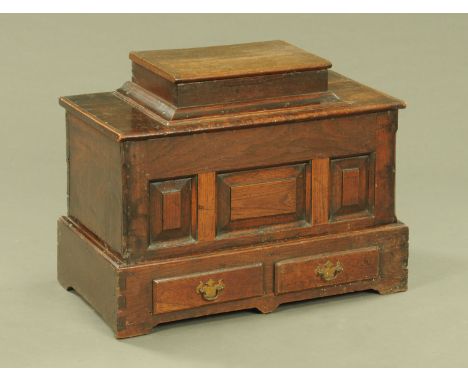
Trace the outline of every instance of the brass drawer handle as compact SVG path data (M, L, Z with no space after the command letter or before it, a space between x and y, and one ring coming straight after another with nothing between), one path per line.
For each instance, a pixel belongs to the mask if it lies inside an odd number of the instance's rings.
M338 276L338 274L344 270L342 264L338 260L335 266L329 259L324 265L323 265L321 265L316 268L316 274L321 277L324 281L330 281L334 279Z
M200 281L199 285L196 288L196 292L202 296L205 300L209 301L213 301L217 299L222 291L224 290L225 286L221 279L216 282L212 279L207 280L209 281L205 282Z

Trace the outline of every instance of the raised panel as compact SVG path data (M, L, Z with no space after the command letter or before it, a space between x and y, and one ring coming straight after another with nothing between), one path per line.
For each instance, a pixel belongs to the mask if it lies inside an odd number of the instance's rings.
M178 239L183 240L188 240L192 238L192 232L194 229L192 219L193 210L192 203L192 199L196 199L196 194L195 179L191 178L177 179L151 182L149 189L149 202L150 206L149 223L149 234L150 244L156 244L159 242Z
M342 204L344 207L359 204L359 195L360 177L361 173L360 169L356 168L350 168L342 170Z
M217 234L236 230L251 229L278 224L293 223L291 224L305 223L310 217L309 209L310 203L306 202L310 196L309 176L308 165L304 164L297 164L263 169L242 171L222 174L218 174L217 181Z
M182 213L181 209L182 205L181 197L181 193L178 189L173 191L169 192L162 195L163 199L163 230L166 231L173 229L180 229L182 224Z
M340 220L358 218L364 216L368 216L373 213L374 203L374 154L352 157L332 159L330 162L330 186L331 190L330 201L330 220Z

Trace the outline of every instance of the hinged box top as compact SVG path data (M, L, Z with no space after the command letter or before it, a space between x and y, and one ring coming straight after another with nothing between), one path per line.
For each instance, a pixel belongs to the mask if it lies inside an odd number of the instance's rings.
M272 41L188 49L154 50L135 52L130 52L130 57L133 62L158 75L174 83L201 81L262 75L326 69L331 67L331 63L327 60L305 51L286 42L277 40Z
M290 97L306 94L325 92L328 90L328 69L332 63L283 41L267 41L254 43L186 49L142 51L129 53L132 64L132 82L123 86L122 93L140 102L150 103L157 113L168 120L178 119L186 113L185 108L201 108L213 105L222 105L252 101L263 102L270 99ZM197 113L206 113L200 109Z
M60 102L68 111L88 120L100 129L120 140L126 140L252 127L266 124L273 125L290 122L335 117L397 109L405 107L404 102L363 85L328 69L332 65L329 61L282 41L267 41L254 43L189 49L157 50L130 53L132 64L132 79L115 91L102 93L61 97Z

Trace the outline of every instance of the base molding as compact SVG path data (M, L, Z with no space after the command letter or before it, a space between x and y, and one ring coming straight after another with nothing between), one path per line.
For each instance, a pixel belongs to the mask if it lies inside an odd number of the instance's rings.
M97 311L113 330L118 339L150 333L154 327L161 323L237 310L256 309L263 313L273 312L280 304L365 290L374 290L381 294L388 294L407 290L408 228L400 222L351 232L299 239L189 256L168 260L156 260L134 265L127 265L112 254L88 232L63 216L58 222L58 280L65 289L72 288ZM285 277L301 277L305 274L309 279L301 281L307 289L281 294L275 288L277 278L281 276L275 264L288 259L298 259L298 271ZM310 277L315 277L315 259L323 266L331 267L331 280L311 287ZM359 248L378 248L378 275L371 274L368 256L359 257ZM154 313L154 302L161 303L163 313ZM359 274L363 277L346 278L348 274ZM302 265L301 258L307 258Z

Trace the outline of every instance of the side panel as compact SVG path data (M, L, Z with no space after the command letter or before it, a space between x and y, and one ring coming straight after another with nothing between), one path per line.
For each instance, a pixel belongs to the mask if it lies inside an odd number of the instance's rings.
M380 114L377 121L378 125L376 132L376 151L375 198L375 206L376 204L375 216L376 224L384 224L396 222L395 209L395 158L397 123L398 116L397 111L388 111L390 112Z
M68 147L68 215L85 226L117 252L122 252L122 172L120 144L71 114L67 113Z

